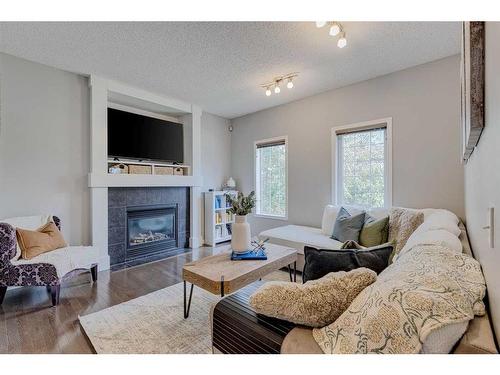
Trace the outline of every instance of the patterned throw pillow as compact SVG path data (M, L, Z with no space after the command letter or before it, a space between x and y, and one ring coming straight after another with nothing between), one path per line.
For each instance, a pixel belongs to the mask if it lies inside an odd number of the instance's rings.
M343 313L362 290L376 281L377 276L374 271L363 268L359 268L349 272L332 272L320 279L301 284L288 282L272 281L265 284L250 297L250 304L257 313L303 325L314 327L322 327L333 322Z
M368 247L377 246L387 242L388 241L389 223L389 218L388 216L378 220L371 216L366 214L364 225L360 233L359 239L359 243L363 246Z
M365 216L365 212L363 211L360 213L353 216L342 206L337 216L331 238L338 241L342 242L349 241L354 241L358 242L360 232L364 224Z
M390 263L396 254L398 254L405 245L408 239L411 235L424 221L424 213L416 210L401 208L394 208L390 211L389 220L389 242L394 243L394 251Z

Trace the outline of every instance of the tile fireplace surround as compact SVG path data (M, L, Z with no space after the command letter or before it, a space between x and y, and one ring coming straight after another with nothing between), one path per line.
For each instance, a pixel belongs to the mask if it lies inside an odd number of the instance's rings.
M108 189L108 251L110 258L110 264L113 269L139 264L147 261L159 259L178 253L189 246L189 206L190 192L188 187L118 187ZM176 230L177 246L171 246L161 250L158 246L150 246L151 253L142 255L132 254L127 249L128 236L127 231L127 213L143 209L144 210L166 207L176 207Z

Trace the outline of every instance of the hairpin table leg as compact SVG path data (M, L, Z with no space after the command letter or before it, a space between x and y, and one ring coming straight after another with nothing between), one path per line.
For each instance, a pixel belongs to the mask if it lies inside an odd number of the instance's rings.
M187 293L186 286L187 288L186 282L184 279L184 317L185 319L189 317L189 314L192 297L193 290L194 284L191 284L190 292L189 296L189 300L187 302Z
M290 264L287 266L289 274L290 282L293 282L292 275L292 270Z
M296 281L297 277L296 279L297 274L296 265L296 260L294 263L294 280L292 281L296 282Z
M220 293L221 297L224 297L224 276L221 276L220 287Z

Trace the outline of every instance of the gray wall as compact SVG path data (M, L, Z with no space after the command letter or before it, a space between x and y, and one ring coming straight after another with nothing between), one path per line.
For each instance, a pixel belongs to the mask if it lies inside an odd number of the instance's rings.
M203 191L208 191L208 189L220 189L221 185L226 181L230 174L231 164L231 134L228 130L230 122L224 118L204 112L201 119L202 159L203 183Z
M227 119L204 112L201 119L201 135L202 151L201 156L202 160L203 182L202 192L206 192L210 189L216 190L221 188L222 184L226 181L230 174L231 162L231 134L228 129L230 123ZM202 217L201 221L203 238L205 238L204 217L204 202L201 210Z
M240 189L246 192L254 189L253 164L253 141L288 134L289 148L289 223L320 226L323 207L331 201L331 127L387 117L393 117L393 205L412 207L443 207L451 210L460 216L464 216L463 168L460 162L460 131L459 127L460 103L459 56L447 58L335 90L232 120L234 128L231 139L232 171ZM279 220L252 218L252 231L257 233L264 229L287 223ZM300 90L300 76L294 89Z
M0 218L48 213L55 214L62 219L64 237L73 244L88 244L90 239L89 228L89 192L87 186L87 174L89 170L89 91L86 78L56 69L0 53L0 93L1 97L0 130Z
M90 205L87 178L90 154L89 91L86 77L0 53L0 219L15 216L21 216L49 212L60 216L63 222L63 232L67 240L73 244L90 244ZM230 121L204 112L201 119L202 135L202 162L204 182L203 190L220 186L230 173L230 134L227 130ZM186 129L186 135L190 137L190 129Z
M481 228L487 225L487 207L496 207L496 219L499 219L500 203L500 160L499 156L500 134L500 48L498 41L500 37L500 23L487 22L486 27L486 95L485 106L486 116L485 127L478 144L465 168L465 191L466 223L474 255L480 261L487 282L491 313L497 337L500 337L500 275L498 271L500 263L500 222L496 223L495 234L496 240L495 248L490 248L488 242L489 232Z

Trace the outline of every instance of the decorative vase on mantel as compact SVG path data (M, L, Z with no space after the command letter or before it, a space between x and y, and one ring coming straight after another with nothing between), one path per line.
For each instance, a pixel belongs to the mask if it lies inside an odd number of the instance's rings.
M234 252L246 252L251 249L251 232L249 223L247 221L247 215L235 215L235 221L232 225L232 232L231 247Z

